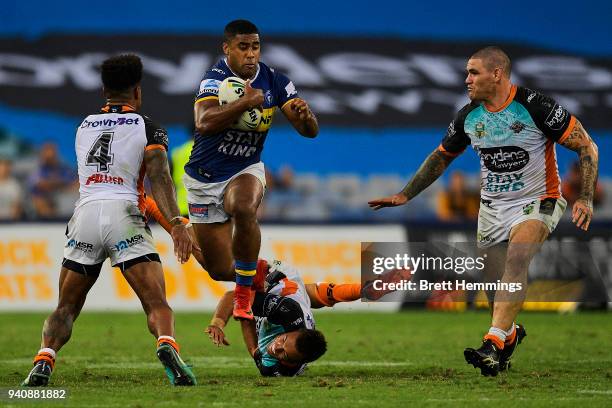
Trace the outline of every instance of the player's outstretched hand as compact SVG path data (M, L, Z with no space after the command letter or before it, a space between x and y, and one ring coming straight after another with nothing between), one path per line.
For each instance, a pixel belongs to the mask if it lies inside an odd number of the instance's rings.
M591 221L593 214L593 207L592 203L586 200L582 199L578 199L573 205L572 214L572 222L576 224L577 227L583 229L581 230L587 231Z
M313 114L307 103L303 99L299 98L294 98L291 102L290 106L292 110L296 112L300 120L304 121L308 120L313 117Z
M224 332L220 327L213 325L209 325L205 331L208 335L212 342L216 345L220 347L224 345L229 346L230 344L226 338Z
M259 108L261 111L264 101L264 95L262 90L251 87L251 81L250 79L246 81L244 98L248 101L249 108Z
M172 227L171 234L174 244L174 252L176 257L178 261L182 264L188 261L194 247L194 243L186 225L181 224Z
M392 196L381 198L379 198L369 201L368 204L373 210L378 210L382 208L389 207L393 207L403 205L408 202L408 198L402 193L399 193Z

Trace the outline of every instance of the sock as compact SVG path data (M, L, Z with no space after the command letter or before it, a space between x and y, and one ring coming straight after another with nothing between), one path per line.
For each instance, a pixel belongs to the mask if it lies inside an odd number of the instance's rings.
M515 340L516 336L516 332L515 328L516 326L514 322L513 322L511 327L506 333L506 337L505 344L512 344Z
M34 359L33 363L35 364L39 361L43 360L49 363L52 369L54 368L55 359L56 357L56 351L50 348L41 348L38 352Z
M253 283L254 276L256 275L257 261L253 262L248 262L235 260L236 284L238 285L250 287Z
M361 295L361 284L338 284L321 282L323 283L317 283L317 296L320 302L326 306L330 307L339 302L351 302L360 299Z
M163 343L164 343L168 344L174 348L177 353L179 352L179 346L174 337L170 336L163 335L158 337L157 342L157 347L158 347Z
M496 347L500 350L504 348L504 342L506 338L506 332L503 330L495 327L491 327L488 332L484 337L485 340L491 340Z

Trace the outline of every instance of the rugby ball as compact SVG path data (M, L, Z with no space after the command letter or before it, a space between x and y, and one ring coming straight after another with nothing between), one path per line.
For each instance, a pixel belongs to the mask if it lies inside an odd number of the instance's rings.
M244 96L246 81L237 77L229 77L224 79L219 86L218 97L220 105L224 105L235 101ZM243 130L255 130L260 124L262 116L262 112L255 107L244 112L230 127L233 128Z

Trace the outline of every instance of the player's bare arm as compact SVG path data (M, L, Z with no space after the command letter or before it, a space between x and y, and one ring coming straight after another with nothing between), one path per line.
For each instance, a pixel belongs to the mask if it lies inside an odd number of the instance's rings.
M295 129L304 137L313 138L317 136L319 131L318 121L306 101L300 98L294 98L283 106L282 111Z
M440 177L456 156L455 154L450 154L439 149L436 149L427 157L415 174L405 187L398 193L393 196L375 199L368 202L369 206L374 210L378 210L385 207L392 207L405 204L424 190Z
M176 201L174 185L169 171L169 167L166 152L162 149L150 149L145 152L144 159L147 175L151 183L152 194L162 215L172 224L171 234L174 244L175 254L180 263L184 263L188 260L191 254L193 245L190 234L182 220Z
M264 96L261 89L252 88L248 79L245 86L245 95L234 102L223 105L219 105L218 99L210 99L197 102L194 106L194 110L195 126L199 134L204 136L215 134L227 128L233 123L246 111L250 109L260 107L264 101Z
M218 304L212 319L205 331L213 343L218 346L229 345L228 341L223 330L232 315L233 307L234 291L228 291L223 295Z
M250 355L254 356L256 351L258 350L257 341L257 336L255 322L254 320L245 320L240 320L243 337L245 344Z
M560 144L578 153L579 158L581 177L581 191L579 197L574 204L572 211L572 221L580 228L586 231L591 221L593 213L593 200L598 174L598 148L580 122L577 119L575 125L569 136Z

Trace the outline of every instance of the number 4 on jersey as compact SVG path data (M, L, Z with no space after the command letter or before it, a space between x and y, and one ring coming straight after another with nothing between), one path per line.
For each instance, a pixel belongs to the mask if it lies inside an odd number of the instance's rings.
M97 172L108 172L110 167L113 163L113 155L111 152L111 145L114 132L106 132L101 134L92 146L87 154L86 165L91 166L97 166Z

